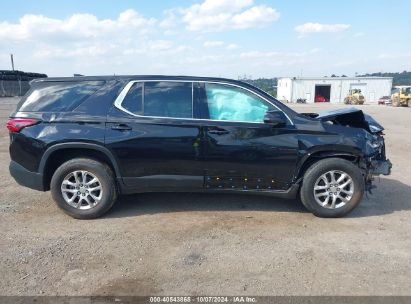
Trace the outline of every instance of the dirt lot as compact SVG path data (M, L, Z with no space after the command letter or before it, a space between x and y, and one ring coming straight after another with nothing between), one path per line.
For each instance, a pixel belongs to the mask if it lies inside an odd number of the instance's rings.
M15 100L0 99L0 174L0 295L102 295L106 294L125 295L228 295L411 295L411 165L410 161L411 141L410 131L411 109L380 106L363 106L364 110L372 115L386 127L387 152L394 165L393 175L375 182L378 187L349 217L338 219L322 219L314 217L296 202L257 196L188 194L151 194L123 197L109 214L102 219L87 221L79 221L66 216L55 206L48 193L37 192L18 186L8 174L8 139L4 121L15 105ZM297 110L308 111L336 107L330 105L299 105Z

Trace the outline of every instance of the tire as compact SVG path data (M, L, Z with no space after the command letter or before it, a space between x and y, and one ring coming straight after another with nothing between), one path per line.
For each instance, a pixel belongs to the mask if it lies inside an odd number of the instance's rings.
M108 211L113 205L117 198L117 191L114 176L109 166L93 159L85 158L75 158L64 163L56 170L52 177L50 186L52 196L57 205L67 214L76 219L91 219L100 217ZM73 202L69 203L72 198Z
M365 185L363 176L359 168L347 160L336 158L330 158L321 160L312 165L304 174L303 181L300 191L300 197L303 204L310 212L319 217L332 218L344 216L353 210L361 201L364 193ZM344 186L344 188L333 187L338 184L336 182L331 189L325 182L323 177L327 172L326 179L331 179L331 171L334 175L336 181L343 177L341 173L347 175L338 185ZM327 205L323 206L316 200L327 200ZM337 197L334 208L332 208L333 196ZM345 186L344 185L350 178L352 182ZM315 193L318 195L326 193L326 195L322 195L316 199ZM315 185L322 190L314 190ZM352 195L347 194L352 192Z

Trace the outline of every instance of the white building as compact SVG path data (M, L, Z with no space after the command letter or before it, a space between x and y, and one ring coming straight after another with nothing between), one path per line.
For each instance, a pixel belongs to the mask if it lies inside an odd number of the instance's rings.
M295 102L298 98L306 99L308 103L314 103L317 95L325 98L325 100L334 103L343 102L345 97L349 94L349 90L354 89L360 89L365 98L365 103L376 103L379 98L383 96L387 96L391 94L392 84L392 77L322 77L317 78L311 77L286 77L278 79L277 90L277 99L282 101ZM319 96L317 100L321 99Z

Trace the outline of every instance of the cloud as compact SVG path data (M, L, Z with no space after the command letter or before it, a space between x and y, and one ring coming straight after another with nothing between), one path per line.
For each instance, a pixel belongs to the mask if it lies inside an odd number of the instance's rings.
M205 41L203 44L204 47L206 48L223 47L227 50L234 50L239 48L238 44L232 43L227 44L226 42L218 40L215 41Z
M278 52L271 52L253 51L247 51L249 52L244 52L240 53L240 57L243 58L263 58L272 57L278 55Z
M103 47L102 45L93 45L86 47L82 47L74 49L70 49L68 50L64 48L54 47L50 47L39 50L35 50L33 53L33 57L37 59L63 59L79 57L97 57L105 55L110 52L110 47L108 46Z
M228 50L234 50L239 48L240 47L236 44L233 43L229 44L226 46L227 51Z
M178 12L174 9L169 9L164 11L165 18L159 23L160 27L170 30L170 28L176 27L178 23L178 18L177 16Z
M194 3L182 8L175 7L165 11L160 18L152 18L132 9L126 10L111 18L101 18L91 14L75 14L62 18L31 14L22 16L18 21L0 21L0 66L8 67L10 63L9 54L14 53L16 67L22 70L46 73L51 76L66 76L78 73L87 75L110 74L186 74L212 76L236 77L251 72L256 76L270 76L300 72L302 65L305 73L313 72L322 74L327 65L332 73L349 73L345 71L331 70L332 62L349 60L350 54L342 55L336 60L335 56L325 51L336 46L338 42L325 46L323 51L306 45L278 45L266 35L256 35L251 45L242 41L244 37L238 34L214 33L210 32L258 28L269 25L279 18L279 13L269 5L259 5L270 1L258 0L195 0ZM395 63L400 67L410 62L409 56L399 60L392 59L393 55L381 54L381 59L377 58L378 54L371 54L374 61L389 66ZM330 31L329 25L322 24L319 31ZM351 39L356 32L350 34Z
M157 40L153 41L150 41L148 44L148 48L151 50L155 51L159 51L170 50L174 45L175 44L171 41L165 40Z
M278 19L280 15L275 9L264 5L253 6L253 0L205 0L203 3L190 6L189 8L181 9L182 17L183 22L186 24L188 30L193 31L210 32L214 32L226 30L238 29L259 28L267 26Z
M222 41L205 41L203 44L204 47L209 48L216 47L220 47L224 45L225 43Z
M274 8L268 7L264 5L255 6L239 14L234 15L232 19L233 27L237 29L243 29L257 27L263 27L278 19L280 15Z
M176 53L188 53L192 51L191 47L184 45L182 40L174 39L168 39L163 28L167 23L171 27L171 12L165 14L165 19L161 21L144 16L135 10L130 9L122 12L115 18L108 19L98 18L91 14L75 14L61 19L31 14L22 16L17 22L0 21L0 49L0 53L15 54L16 67L23 70L45 72L51 75L69 75L73 73L90 74L105 74L110 71L117 72L121 70L135 73L143 70L147 73L150 66L161 66L160 63L170 63ZM4 65L7 60L0 57L0 64Z
M284 60L288 61L293 60L297 60L303 58L307 58L312 57L312 55L322 51L318 48L312 48L312 49L304 51L279 52L277 51L259 51L257 50L242 52L239 55L240 58L260 60L267 62L270 60L266 60L274 57L279 60Z
M239 47L237 44L233 43L227 43L223 41L219 40L214 40L216 41L211 40L213 41L206 41L203 43L203 47L208 48L224 47L224 49L232 51L238 49Z
M295 27L295 30L299 33L303 35L303 34L316 33L331 33L340 32L350 28L351 24L327 24L313 23L309 22L311 23L306 23Z
M28 14L20 18L18 23L0 22L0 40L14 42L36 40L48 41L52 39L67 40L71 41L76 40L80 40L85 38L92 39L103 37L112 40L114 34L122 36L132 36L138 33L142 33L147 31L155 25L157 21L153 18L146 18L134 10L130 9L121 13L117 19L99 19L95 16L91 14L74 14L68 18L63 20L46 17L42 15L36 15Z

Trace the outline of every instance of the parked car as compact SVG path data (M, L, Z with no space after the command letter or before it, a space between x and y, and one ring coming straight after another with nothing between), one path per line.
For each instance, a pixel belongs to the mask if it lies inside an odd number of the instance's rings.
M391 104L391 100L390 96L385 96L381 97L378 101L378 105L387 105Z
M339 217L346 214L359 204L365 191L371 188L373 175L390 174L391 164L386 158L382 126L369 116L355 108L335 110L318 114L299 114L264 92L248 84L233 80L217 78L158 76L111 76L102 77L49 78L34 81L30 90L22 99L7 124L10 134L10 173L20 185L42 191L51 190L52 196L59 207L71 216L82 219L99 217L110 209L120 194L151 192L201 191L208 192L244 192L269 195L285 198L300 198L305 207L319 217Z
M320 95L316 95L315 98L315 102L327 102L327 100L324 96Z

